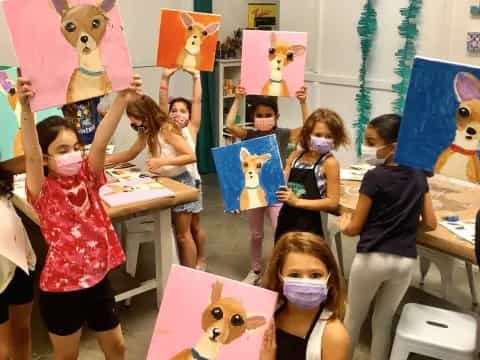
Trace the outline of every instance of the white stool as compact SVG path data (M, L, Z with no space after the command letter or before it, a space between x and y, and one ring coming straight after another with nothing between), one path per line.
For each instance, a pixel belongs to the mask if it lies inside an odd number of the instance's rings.
M151 217L145 216L142 216L125 221L124 226L125 231L124 235L125 239L126 265L126 272L135 277L137 268L139 251L141 244L153 241L154 221Z
M400 320L396 330L395 338L390 360L407 360L410 353L414 353L431 357L443 360L472 360L476 358L477 338L477 322L475 318L469 315L418 304L411 303L404 306Z
M341 233L336 223L336 217L323 212L321 212L322 226L324 234L325 239L332 249L333 239L335 242L335 244L337 255L339 265L342 276L345 277L343 257L343 251Z

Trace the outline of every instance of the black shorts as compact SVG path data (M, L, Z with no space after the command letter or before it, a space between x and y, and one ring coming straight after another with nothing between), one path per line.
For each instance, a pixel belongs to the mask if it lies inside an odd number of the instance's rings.
M61 292L57 293L40 291L39 302L40 313L44 321L49 332L59 336L65 336L70 335L78 331L86 324L89 329L98 332L107 331L116 328L119 324L118 314L114 297L109 280L106 278L99 283L91 288L69 292Z
M9 319L9 305L22 305L27 304L33 301L33 279L31 275L27 275L24 271L17 267L13 278L5 290L0 295L0 324L6 323Z

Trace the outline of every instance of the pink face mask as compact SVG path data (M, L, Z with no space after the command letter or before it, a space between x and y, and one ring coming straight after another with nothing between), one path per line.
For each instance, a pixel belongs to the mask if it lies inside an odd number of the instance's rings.
M171 119L176 123L179 128L183 128L187 126L189 122L189 114L187 113L179 112L175 112L170 114Z
M254 127L258 130L264 132L270 131L274 128L275 124L275 119L274 117L270 117L266 118L255 117L254 120Z
M82 164L83 159L81 151L70 152L65 154L57 155L55 156L55 160L58 173L63 176L72 176L76 175L80 171Z

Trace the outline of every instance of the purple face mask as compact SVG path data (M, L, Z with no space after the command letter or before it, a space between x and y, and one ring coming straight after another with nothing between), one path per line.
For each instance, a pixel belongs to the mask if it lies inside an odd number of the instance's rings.
M311 136L311 149L319 153L320 154L325 154L331 151L333 147L333 140L322 137Z
M282 279L283 281L283 293L287 300L295 306L301 309L312 309L321 305L327 299L328 293L328 279L310 279L286 277Z

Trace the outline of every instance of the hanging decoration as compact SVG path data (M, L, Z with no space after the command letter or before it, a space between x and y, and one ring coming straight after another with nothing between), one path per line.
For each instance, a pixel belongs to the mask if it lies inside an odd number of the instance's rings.
M371 95L370 90L367 86L366 79L369 61L369 57L372 46L377 30L377 14L372 2L372 0L367 0L363 8L357 27L357 31L360 37L361 43L361 52L362 54L359 78L359 91L356 96L358 117L353 126L357 129L356 140L356 147L357 155L361 156L361 145L363 142L364 130L369 121L371 112Z
M400 36L405 40L404 47L398 50L395 54L398 61L394 72L402 79L400 81L392 86L393 91L397 94L396 99L392 102L393 111L398 114L402 114L408 88L413 59L416 53L416 46L415 42L419 32L417 25L417 20L422 8L422 0L410 0L408 7L400 9L400 13L403 17L402 21L399 27L398 26Z

